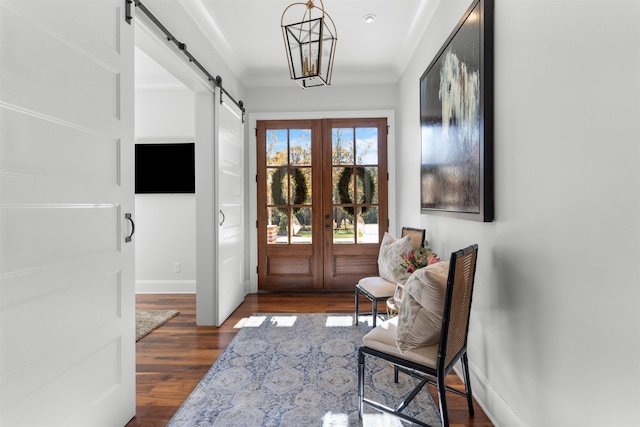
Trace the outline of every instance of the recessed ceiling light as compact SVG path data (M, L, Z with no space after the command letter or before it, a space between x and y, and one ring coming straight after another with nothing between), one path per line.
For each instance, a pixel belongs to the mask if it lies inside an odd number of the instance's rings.
M376 19L376 15L372 14L368 14L363 16L363 21L368 24L373 23Z

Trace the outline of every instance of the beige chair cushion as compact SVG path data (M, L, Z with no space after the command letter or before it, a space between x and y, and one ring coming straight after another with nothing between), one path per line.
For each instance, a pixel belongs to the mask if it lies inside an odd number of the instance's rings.
M363 337L363 344L370 348L389 354L423 365L430 367L435 369L439 344L411 349L401 353L396 344L397 326L398 316L386 321L379 325Z
M390 297L393 296L396 288L396 284L389 281L381 277L366 277L360 280L358 283L360 287L372 295L376 298Z
M379 276L393 283L404 282L409 276L404 269L400 268L400 264L403 260L402 256L407 254L412 248L412 244L408 235L400 239L397 239L387 232L385 232L379 249L378 264Z
M440 262L415 271L409 278L405 284L404 295L398 316L398 324L396 342L398 349L402 352L416 348L438 344L440 339L441 325L449 266L449 262Z

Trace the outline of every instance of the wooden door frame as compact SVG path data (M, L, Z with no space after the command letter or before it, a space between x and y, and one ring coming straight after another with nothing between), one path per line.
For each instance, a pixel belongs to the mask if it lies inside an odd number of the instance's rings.
M248 210L247 232L248 244L247 255L249 259L247 264L249 269L249 293L258 293L258 285L257 262L258 258L257 247L257 185L256 181L257 171L257 144L256 129L258 120L306 120L360 118L381 117L386 118L389 131L387 138L387 157L389 178L388 185L388 206L389 230L396 230L396 207L395 174L396 170L395 163L395 110L357 110L355 111L305 112L261 113L249 113L247 122L249 127L247 132L248 138L248 153L249 163L247 168L248 180L247 204Z

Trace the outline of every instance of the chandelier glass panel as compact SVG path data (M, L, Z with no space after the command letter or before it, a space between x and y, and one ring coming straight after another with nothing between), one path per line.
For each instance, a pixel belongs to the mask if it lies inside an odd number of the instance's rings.
M284 10L281 20L281 24L291 79L295 80L302 88L330 85L333 68L334 57L337 39L337 33L335 25L331 17L325 12L323 2L319 0L321 7L315 6L313 1L309 0L305 3L293 3ZM300 10L302 5L305 9L301 18L295 19L290 18L293 14L293 9ZM285 24L285 20L295 23Z

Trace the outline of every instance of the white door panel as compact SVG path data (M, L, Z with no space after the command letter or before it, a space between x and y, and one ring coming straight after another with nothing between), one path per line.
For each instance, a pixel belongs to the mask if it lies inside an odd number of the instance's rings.
M13 391L8 401L2 404L14 405L24 398L23 394L37 387L42 378L49 378L59 370L47 367L41 360L49 360L55 364L68 364L67 360L55 360L59 355L65 358L68 346L74 346L88 335L92 335L94 331L114 323L120 315L119 293L121 289L120 275L114 271L101 277L87 277L85 281L74 283L65 283L65 286L47 294L31 299L17 297L18 301L6 305L1 314L0 321L5 325L17 324L22 325L20 333L27 337L38 336L39 340L24 339L10 352L3 356L2 377L12 377L23 382L14 384ZM11 374L26 365L40 373L37 377L31 376L26 378ZM65 329L65 336L61 341L59 331ZM34 319L48 319L44 322L34 321ZM11 331L3 329L3 335ZM20 388L24 393L19 393Z
M228 169L221 174L220 179L221 185L226 188L221 189L221 195L226 198L235 199L241 196L243 193L242 183L243 177L236 173L232 173L229 169L235 169L236 166L225 165ZM230 201L226 202L230 204Z
M124 243L124 236L132 232L124 214L133 210L133 29L124 20L124 0L98 0L89 2L0 0L0 298L0 425L15 426L114 426L123 425L135 415L135 302L133 272L133 243Z
M232 237L237 238L241 237L237 235L237 234L242 232L241 228L244 222L241 215L243 210L241 205L228 203L224 205L224 228L225 236L229 238Z
M242 115L235 107L226 102L217 107L218 154L218 178L217 193L218 205L224 216L224 220L219 228L218 237L218 270L217 274L218 314L217 325L222 324L244 299L245 293L243 276L244 266L244 181L244 148Z
M80 129L67 123L22 111L18 111L5 108L0 111L0 120L3 125L0 129L0 138L3 142L3 156L0 160L0 167L4 174L11 174L34 177L48 177L69 180L91 180L91 183L101 185L119 185L118 167L120 146L119 140L92 133L85 129ZM60 141L54 145L52 140ZM69 151L75 154L69 157Z
M101 0L87 3L70 1L66 3L73 10L69 13L63 12L66 2L36 1L24 2L5 0L2 21L2 63L3 80L7 77L7 84L3 83L3 101L10 103L19 99L16 105L56 117L71 123L85 125L83 119L93 117L88 124L100 125L105 119L118 120L120 72L118 66L122 44L113 44L119 40L118 32L125 23L120 21L117 14L123 5ZM101 37L114 40L110 47L94 37L98 28L110 27L109 34ZM79 121L76 114L82 114Z
M28 273L29 270L48 265L66 262L90 256L105 255L119 251L118 231L120 224L120 207L115 205L40 205L19 205L3 209L1 223L4 231L0 249L1 262L0 273ZM32 243L39 242L38 246Z

